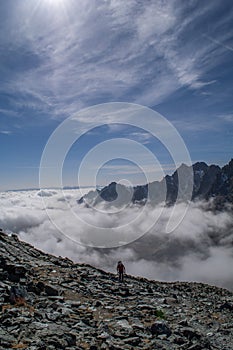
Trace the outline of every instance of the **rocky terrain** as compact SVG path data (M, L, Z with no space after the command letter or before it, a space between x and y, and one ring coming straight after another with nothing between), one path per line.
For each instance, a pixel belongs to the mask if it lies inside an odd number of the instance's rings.
M211 349L228 350L233 349L233 304L232 293L227 290L204 284L179 282L169 283L152 281L127 275L123 283L118 283L117 276L84 264L76 264L67 258L56 257L46 254L19 240L16 235L8 236L0 230L0 301L1 305L0 318L0 349L38 349L42 350L57 349L136 349L161 349L165 350L180 349L194 350Z
M78 200L78 204L87 203L85 204L94 206L102 202L110 202L114 201L114 206L120 206L129 203L138 203L143 204L148 200L148 196L151 204L157 204L164 201L170 205L175 203L177 199L179 184L179 177L189 178L193 171L193 185L192 200L199 199L209 200L210 198L214 198L214 209L220 209L224 208L226 203L233 203L233 158L228 164L221 168L216 165L212 165L208 166L205 162L198 162L193 165L192 169L183 163L171 176L167 175L160 181L155 181L149 184L141 185L130 188L120 184L113 182L100 190L92 191ZM186 189L182 189L183 193Z

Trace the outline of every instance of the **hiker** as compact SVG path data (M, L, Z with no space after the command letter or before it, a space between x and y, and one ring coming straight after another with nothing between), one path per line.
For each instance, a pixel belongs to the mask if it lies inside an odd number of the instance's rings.
M124 279L125 267L121 261L119 261L117 266L117 270L119 277L119 282L123 282Z

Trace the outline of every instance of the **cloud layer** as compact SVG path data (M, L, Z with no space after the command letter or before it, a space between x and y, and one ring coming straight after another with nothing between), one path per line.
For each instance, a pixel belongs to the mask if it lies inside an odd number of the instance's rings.
M233 278L232 274L233 258L232 250L233 234L232 215L228 212L214 213L208 209L208 204L199 202L190 204L189 208L181 224L170 234L166 234L166 225L171 213L172 208L163 209L157 222L155 218L161 208L148 208L144 211L138 207L130 207L118 213L110 214L103 211L103 207L98 211L77 205L76 201L80 196L80 192L76 190L57 191L53 190L43 190L43 192L34 191L14 192L2 192L0 196L1 204L0 225L3 229L18 233L20 238L47 252L60 256L66 256L77 262L85 262L114 273L116 262L120 259L124 261L129 274L147 277L151 279L170 281L175 280L198 281L205 282L233 289ZM99 231L99 227L116 228L121 225L120 230L113 231L109 230L109 236L113 232L121 234L120 240L128 241L138 238L130 244L115 249L96 249L86 245L91 243L98 236L100 242L104 243L104 238ZM148 222L155 225L144 235L144 233L148 228ZM178 204L178 211L184 211L184 205ZM67 236L84 243L84 245L76 243ZM136 224L138 215L140 215L140 225ZM46 200L47 212L44 208L43 200ZM58 228L63 229L63 234Z

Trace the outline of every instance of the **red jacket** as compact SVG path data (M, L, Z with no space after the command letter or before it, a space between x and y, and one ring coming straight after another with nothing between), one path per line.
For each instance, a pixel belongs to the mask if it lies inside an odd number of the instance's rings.
M125 268L123 264L121 263L122 264L118 264L117 269L117 270L119 273L123 273L125 270Z

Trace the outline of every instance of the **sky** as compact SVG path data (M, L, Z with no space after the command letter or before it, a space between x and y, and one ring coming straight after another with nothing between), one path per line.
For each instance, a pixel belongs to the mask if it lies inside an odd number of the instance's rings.
M177 163L163 139L154 136L131 118L128 124L128 113L132 106L145 106L154 111L155 125L158 120L158 113L175 128L184 142L192 162L201 161L223 165L232 158L233 112L232 92L233 88L233 3L229 0L196 1L166 0L149 1L87 0L0 0L0 7L0 157L1 167L0 190L40 187L40 181L41 161L46 144L59 127L65 127L67 119L76 121L75 128L78 139L70 141L68 153L54 145L54 161L58 152L65 153L61 161L63 185L93 185L91 174L96 173L96 184L103 185L115 180L123 180L135 184L159 178L164 174L173 172ZM124 151L116 154L117 143L105 143L104 154L107 149L110 155L102 165L96 153L96 164L88 165L81 184L78 180L79 167L90 151L100 144L113 139L128 150L128 142L132 147L132 159L124 159ZM118 111L112 109L115 103L124 103L126 108L120 117ZM157 164L151 164L150 151L154 154ZM55 183L51 177L46 185L52 187ZM146 113L141 116L142 122L148 118ZM142 155L138 150L136 143L141 145ZM65 146L61 132L59 141ZM48 169L56 165L47 164ZM178 159L180 163L187 159Z

